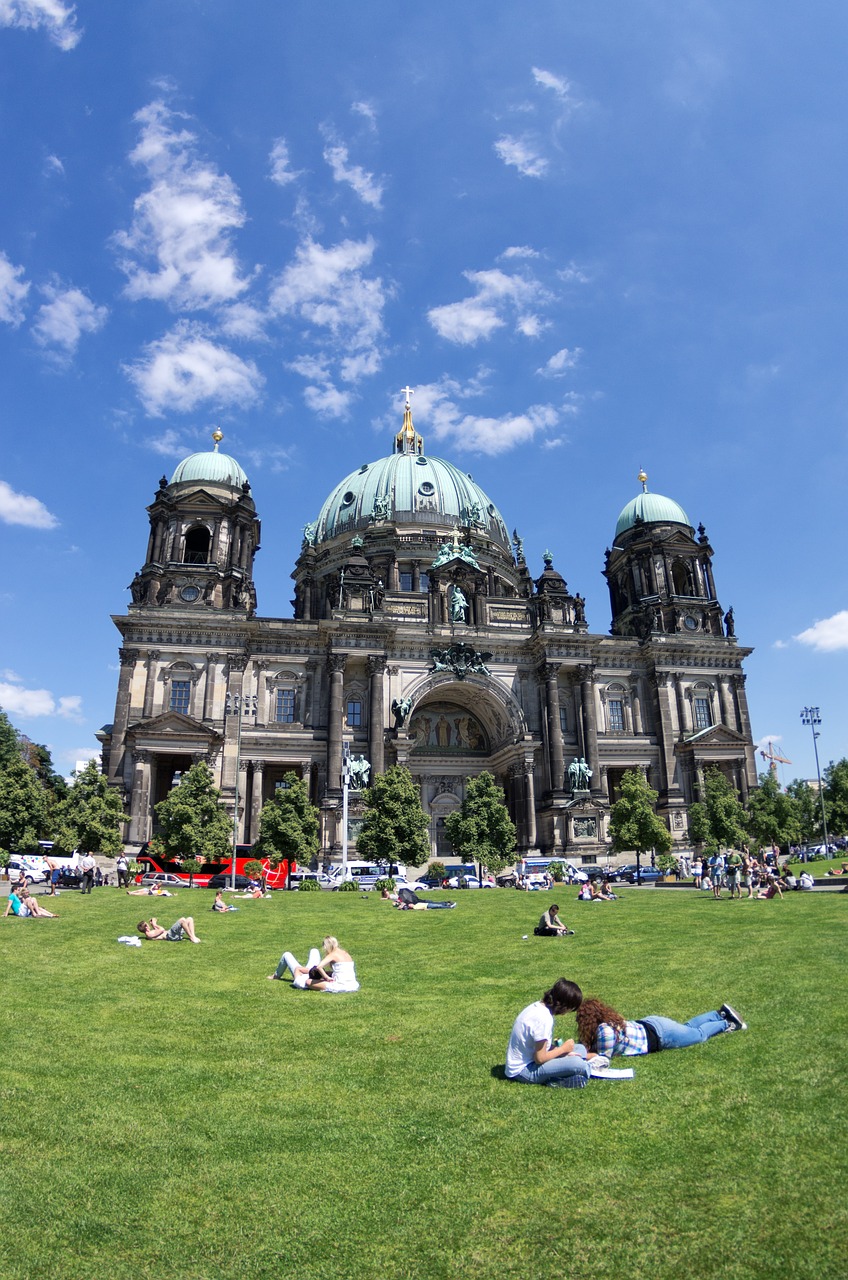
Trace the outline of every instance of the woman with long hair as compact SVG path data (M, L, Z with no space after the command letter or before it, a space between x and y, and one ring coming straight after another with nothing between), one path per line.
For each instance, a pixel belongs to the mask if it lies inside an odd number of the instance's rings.
M521 1011L515 1020L507 1047L505 1071L507 1078L529 1083L557 1087L582 1088L589 1082L588 1050L570 1039L558 1044L553 1043L554 1017L577 1010L582 1003L582 991L575 983L561 977L541 998Z
M322 943L323 957L315 947L310 950L306 965L301 966L291 952L284 952L274 973L268 976L269 980L281 979L288 967L292 974L292 985L299 988L337 993L346 993L358 991L360 985L356 977L354 961L348 952L340 947L338 939L333 936L326 936Z
M627 1020L613 1008L595 997L584 999L576 1012L577 1029L580 1041L585 1048L610 1058L614 1056L634 1056L701 1043L722 1032L747 1029L747 1025L729 1005L725 1004L718 1010L698 1015L684 1024L659 1016L651 1016L635 1021Z

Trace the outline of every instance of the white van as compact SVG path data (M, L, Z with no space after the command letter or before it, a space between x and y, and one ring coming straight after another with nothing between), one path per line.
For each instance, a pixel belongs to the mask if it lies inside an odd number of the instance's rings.
M48 870L43 858L39 855L33 855L13 854L10 858L7 869L9 879L11 883L24 881L29 885L45 882L49 877Z

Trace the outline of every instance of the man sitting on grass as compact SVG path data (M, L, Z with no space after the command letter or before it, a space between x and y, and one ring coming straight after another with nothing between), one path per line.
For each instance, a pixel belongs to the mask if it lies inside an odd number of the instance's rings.
M542 915L538 924L534 930L535 936L560 936L573 935L574 931L568 929L558 916L559 906L554 903Z

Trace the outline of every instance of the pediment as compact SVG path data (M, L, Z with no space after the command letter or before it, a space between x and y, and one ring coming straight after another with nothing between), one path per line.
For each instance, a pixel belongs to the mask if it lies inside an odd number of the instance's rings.
M150 719L133 723L127 730L127 735L137 739L141 736L147 738L154 737L158 739L172 737L202 739L210 742L218 738L216 731L189 716L177 711L168 711Z
M743 735L725 725L714 725L686 736L683 742L677 745L679 750L690 750L697 754L723 748L744 749L748 743Z

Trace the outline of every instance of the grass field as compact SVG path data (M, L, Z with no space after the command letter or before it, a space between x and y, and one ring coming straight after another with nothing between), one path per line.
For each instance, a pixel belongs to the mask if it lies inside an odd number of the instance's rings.
M152 902L106 888L87 898L68 892L56 899L59 921L0 920L3 1052L0 1275L6 1280L123 1280L127 1278L330 1280L535 1277L837 1278L846 1274L845 960L848 895L790 893L784 901L718 902L695 892L629 888L612 904L577 904L573 889L555 895L575 938L535 939L531 931L550 896L502 891L460 893L454 912L399 913L373 895L279 894L224 916L209 913L212 894L197 889L154 904L163 923L193 913L203 945L146 943L139 950L117 945ZM582 1091L535 1088L503 1081L501 1065L513 1016L563 974L635 1018L655 1012L684 1019L728 1000L744 1014L751 1029L697 1047L636 1060L634 1081L593 1083ZM328 931L353 953L363 987L355 996L301 993L265 979L285 947L300 957ZM573 1018L562 1018L556 1034L572 1035Z

